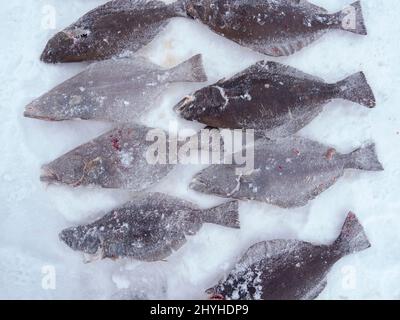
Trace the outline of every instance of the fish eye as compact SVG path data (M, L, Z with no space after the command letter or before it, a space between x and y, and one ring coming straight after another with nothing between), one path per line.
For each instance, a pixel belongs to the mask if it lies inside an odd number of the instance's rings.
M86 33L84 33L80 35L80 38L87 38L88 36L88 34Z

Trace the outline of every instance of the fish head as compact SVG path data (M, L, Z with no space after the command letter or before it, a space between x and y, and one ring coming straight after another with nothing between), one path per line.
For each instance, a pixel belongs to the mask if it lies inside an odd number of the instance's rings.
M82 251L87 254L96 254L99 250L101 246L101 242L98 230L96 227L80 226L65 229L59 234L59 238L73 250Z
M175 112L185 119L192 121L197 121L211 126L220 127L215 121L218 121L218 113L225 108L229 101L225 94L224 89L216 85L212 85L201 89L197 91L192 95L186 97L179 102L174 108Z
M208 298L211 300L224 300L226 299L224 294L223 293L223 288L221 285L217 285L215 286L210 288L205 291L206 294L208 294Z
M48 42L41 56L41 61L48 63L78 62L86 60L95 60L98 56L99 50L98 46L95 46L94 36L88 29L77 27L71 27L55 34Z
M91 104L86 95L82 92L83 88L78 85L72 85L65 83L52 90L40 97L34 100L25 107L24 116L30 118L51 121L60 121L74 119L90 119L93 112L93 108L86 107Z
M203 193L207 194L211 194L224 197L233 195L239 185L240 187L240 176L236 175L235 168L230 165L221 164L217 164L209 167L201 171L194 176L189 186L193 190Z
M89 170L97 164L92 162L90 158L78 152L72 152L66 154L55 160L46 165L42 166L42 173L40 177L40 181L46 182L50 184L64 184L74 186L78 186L84 183L84 179L87 177Z

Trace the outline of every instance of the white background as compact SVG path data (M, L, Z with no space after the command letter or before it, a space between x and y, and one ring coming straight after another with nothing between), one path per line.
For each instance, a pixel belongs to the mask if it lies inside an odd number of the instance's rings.
M0 23L0 248L0 298L99 298L122 297L172 298L204 298L204 290L217 282L250 245L261 240L280 238L292 238L327 244L335 239L348 211L353 210L362 222L372 245L370 249L344 258L335 265L328 276L328 285L319 299L400 299L400 109L399 22L400 4L399 0L361 0L369 35L365 37L339 31L332 32L294 56L277 60L333 82L360 70L364 70L377 98L377 108L372 110L345 101L335 101L326 106L324 112L299 134L331 145L346 153L369 139L376 142L378 155L386 171L377 173L349 171L334 186L303 208L286 210L259 203L240 203L241 231L206 224L197 235L188 239L188 243L166 261L148 263L126 260L115 261L107 260L84 264L80 253L74 252L58 240L58 234L63 228L90 221L129 199L129 192L123 191L46 186L39 181L40 166L110 128L110 124L83 121L52 123L22 118L24 106L33 99L83 69L85 64L47 65L39 61L40 54L49 38L57 31L67 26L89 10L106 1L95 0L17 0L11 1L1 0ZM206 27L185 19L174 19L160 36L141 52L152 60L164 66L172 66L198 53L203 54L210 83L236 72L265 57L241 47L210 32ZM222 199L198 194L187 189L191 176L202 167L179 166L156 189L183 197L205 207L221 203ZM200 85L184 84L171 89L143 120L148 125L163 127L177 118L170 108L183 96ZM56 290L42 289L42 268L47 265L54 266L56 273ZM56 30L49 30L43 27L46 4L56 8ZM312 0L333 12L348 4L349 0ZM191 123L180 121L181 126L194 127ZM348 282L349 271L353 279Z

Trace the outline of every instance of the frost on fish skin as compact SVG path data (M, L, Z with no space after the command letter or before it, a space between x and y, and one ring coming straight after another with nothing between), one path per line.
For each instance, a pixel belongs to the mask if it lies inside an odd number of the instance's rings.
M245 200L256 200L287 208L303 206L333 185L343 174L345 169L355 169L371 171L380 171L384 169L379 161L373 144L366 145L348 154L341 154L333 148L305 138L293 136L272 141L261 139L257 140L254 151L254 169L246 174L238 176L235 170L243 165L231 164L213 165L196 174L190 184L190 188L203 193L216 195L221 197Z
M248 1L238 0L230 0L226 1L218 0L184 0L184 5L188 16L203 23L215 32L241 45L271 56L285 56L295 53L308 45L330 30L339 29L364 35L367 34L359 0L338 13L330 14L323 8L316 6L305 0L252 0ZM353 27L351 22L355 22Z
M132 200L119 208L113 210L100 219L90 224L62 230L59 238L74 250L78 250L90 254L100 252L102 258L114 258L131 257L139 260L150 261L155 261L164 259L185 244L187 235L195 235L204 223L216 223L228 227L238 227L238 208L236 200L210 209L202 210L192 203L160 193L149 193L135 196ZM216 220L210 216L210 212L216 213L220 218ZM236 220L235 224L230 223Z
M149 43L160 33L171 18L180 16L184 16L181 6L176 4L167 4L161 1L127 0L117 0L108 2L94 9L86 14L77 21L62 31L56 34L47 44L41 56L41 60L48 63L69 62L74 62L92 60L102 60L131 52L135 52Z
M136 125L134 126L123 126L112 130L87 143L80 146L51 162L43 167L42 181L52 183L59 183L74 186L84 186L91 185L106 188L120 188L138 191L145 189L158 182L163 178L174 168L174 164L150 164L145 156L149 146L154 142L146 141L146 136L150 129L143 126Z
M209 126L222 128L239 129L254 129L264 136L272 139L289 136L295 133L311 122L322 110L323 106L333 99L346 99L370 108L375 107L375 97L363 73L358 73L336 83L330 84L321 79L303 72L292 67L274 62L260 61L233 76L229 79L223 79L212 85L198 90L188 99L183 99L176 105L175 110L178 114L187 120L197 121Z
M326 278L330 269L338 260L346 255L365 250L371 246L362 226L351 211L343 224L342 230L336 241L329 245L317 245L297 240L270 240L257 243L249 248L226 277L215 286L207 290L209 294L221 296L225 299L256 300L262 299L269 300L309 300L314 299L322 292L326 285Z
M209 154L220 149L222 145L215 145L210 141L201 141L198 133L185 139L175 136L169 136L167 132L160 129L149 128L141 125L121 125L68 152L42 167L43 171L41 177L42 182L70 185L74 187L81 186L92 186L106 188L128 189L134 191L144 190L157 183L169 174L181 159L181 155L176 153L183 146L196 140L197 145L191 143L191 147L201 149ZM216 141L221 141L222 137L217 131L211 132Z
M157 105L158 98L172 82L192 82L203 81L207 79L203 68L201 55L196 55L170 69L165 69L152 63L143 57L126 58L114 59L91 64L87 69L56 87L31 103L26 108L24 114L27 117L57 121L75 119L89 120L87 119L103 120L124 123L137 121L144 113Z

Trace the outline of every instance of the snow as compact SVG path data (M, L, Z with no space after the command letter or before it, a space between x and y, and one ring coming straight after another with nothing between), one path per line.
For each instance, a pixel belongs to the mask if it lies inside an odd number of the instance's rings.
M0 236L0 298L73 299L144 298L206 298L204 290L216 284L221 277L228 272L248 247L259 241L273 239L297 239L319 243L330 243L337 237L348 210L354 211L363 225L372 245L370 249L344 258L335 265L328 276L328 285L318 299L400 299L400 160L400 110L397 104L400 98L399 32L398 14L400 2L396 0L361 0L369 34L365 37L343 32L331 32L315 43L293 56L276 60L333 82L360 70L365 72L377 98L377 108L371 110L349 102L335 101L326 106L323 113L299 134L333 146L340 152L349 152L368 140L376 142L378 155L385 169L382 173L348 171L335 185L305 207L287 210L256 202L242 202L240 206L241 230L236 230L207 224L181 248L165 261L150 263L127 260L100 260L85 264L80 253L72 251L58 239L58 233L64 228L92 221L130 198L129 191L46 186L39 181L40 166L80 144L108 130L112 125L100 122L72 121L54 123L22 118L24 106L56 85L83 70L87 64L47 65L39 61L40 54L49 38L91 9L107 1L91 0L15 0L2 3L0 26L1 49L0 88L1 131L0 186L1 211ZM238 72L264 57L216 35L197 23L182 18L173 20L161 35L140 52L155 63L171 67L198 53L202 53L210 83ZM192 176L204 166L178 166L162 183L153 188L192 201L204 208L221 203L223 199L199 194L187 188ZM141 120L147 125L167 129L170 121L177 120L172 108L181 98L203 84L174 84L168 89L161 102ZM311 0L333 12L339 10L352 1ZM178 119L179 127L198 129L202 126ZM55 21L48 20L46 14L55 11ZM55 23L55 29L47 29L48 21Z

